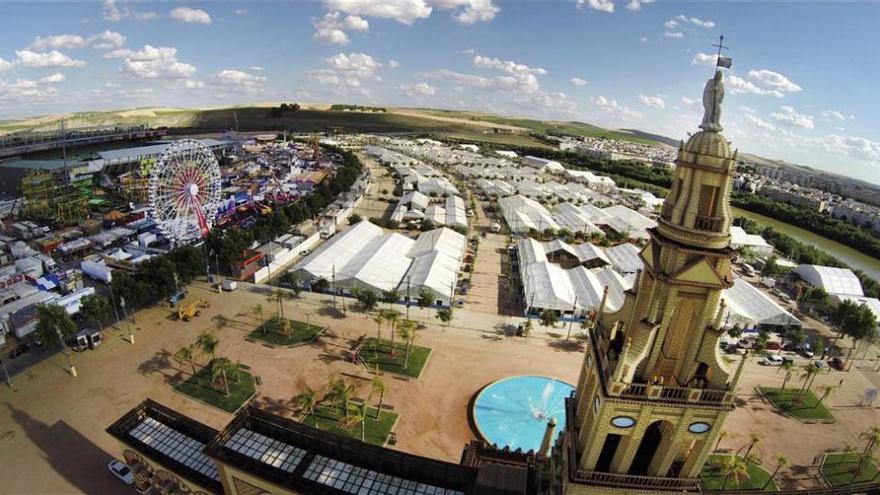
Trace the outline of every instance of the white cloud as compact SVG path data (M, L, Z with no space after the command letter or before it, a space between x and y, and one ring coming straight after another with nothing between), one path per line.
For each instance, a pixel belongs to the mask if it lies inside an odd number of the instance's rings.
M49 76L44 77L39 79L39 83L49 84L58 83L64 81L66 78L66 76L60 73L56 73Z
M665 109L666 103L663 97L659 95L647 95L639 94L638 97L639 101L644 105L651 108L660 109Z
M491 21L500 10L491 0L375 0L371 1L325 0L325 4L330 11L337 11L352 15L395 20L404 24L411 25L416 21L430 17L434 9L442 11L452 11L452 16L455 21L461 24L470 24Z
M591 97L590 101L592 104L615 118L623 120L634 120L639 119L643 116L640 112L632 110L625 106L619 104L616 100L607 98L601 95L596 97Z
M110 81L106 81L104 85L107 88L121 88L122 86L122 84L115 82Z
M826 150L832 153L841 154L858 159L876 163L880 162L880 142L875 141L856 136L851 136L833 134L823 137L819 143Z
M326 0L325 3L331 11L337 11L358 16L364 16L395 20L401 23L409 25L417 20L424 19L430 16L432 12L432 7L426 0L370 1Z
M679 23L675 20L673 19L668 21L664 24L665 28L670 30L675 29L679 27Z
M89 37L87 41L94 48L104 50L114 48L118 48L125 44L127 40L125 36L120 33L108 30L102 31L102 33Z
M102 7L102 18L109 22L116 22L129 18L140 21L156 20L159 16L157 13L149 11L143 12L137 11L126 5L124 1L110 0L103 0Z
M836 110L826 110L821 113L822 116L827 119L831 119L839 121L843 121L847 120L847 116L841 112ZM851 114L848 118L854 118Z
M648 41L648 37L642 37L638 40L643 43L644 43Z
M747 113L743 115L745 122L757 128L768 131L777 131L778 129L772 124L750 113Z
M745 94L768 95L781 98L785 95L782 92L777 90L771 90L760 88L750 81L734 76L729 76L726 80L726 85L730 88L732 93L737 94Z
M170 13L170 18L178 22L190 24L199 24L210 25L212 21L211 16L205 11L201 9L195 9L183 6L174 8Z
M480 88L489 91L505 91L531 93L538 91L539 85L536 77L532 74L525 74L488 77L472 74L468 74L451 71L447 69L440 69L423 74L427 77L449 80L455 83Z
M787 77L779 73L765 69L759 70L750 70L747 75L756 82L760 86L769 89L785 92L800 92L802 88L788 79Z
M684 35L682 32L672 31L665 31L664 34L665 37L674 38L678 39L684 37Z
M688 97L681 97L680 99L681 103L688 107L694 108L698 108L700 106L701 102L696 99Z
M361 87L363 80L380 81L381 77L376 73L384 65L366 53L339 53L331 57L324 59L323 63L330 68L310 70L306 73L309 78L321 84L354 88Z
M586 80L579 78L576 77L571 79L569 81L572 85L580 87L585 85L589 83Z
M715 67L717 63L718 54L696 53L691 62L691 65L696 65L708 67Z
M707 28L711 28L715 26L714 22L710 20L702 20L695 17L691 17L688 19L690 23L700 27Z
M400 64L395 59L394 61L393 59L388 61L388 67L393 69L398 68Z
M13 68L16 62L12 61L8 61L0 57L0 73L4 72Z
M320 19L313 19L312 23L316 31L312 37L320 42L327 43L345 45L350 42L347 31L365 32L369 29L369 25L368 21L359 16L349 15L343 16L342 12L330 12Z
M625 7L629 10L640 10L642 4L647 4L654 3L655 0L631 0Z
M782 106L779 112L775 112L771 114L774 120L783 124L783 125L797 127L811 130L815 128L814 120L813 116L799 113L791 106Z
M73 59L66 55L56 50L52 50L47 52L35 52L27 49L15 51L18 60L25 66L31 68L79 67L86 66L85 61Z
M64 49L83 48L87 44L86 39L79 35L69 34L63 34L59 35L54 35L45 37L37 36L28 48L35 51L45 51L49 49Z
M264 76L259 76L241 70L233 69L224 69L217 73L209 81L213 85L233 87L246 92L254 92L262 89L264 84L268 79ZM187 81L189 84L191 81Z
M404 86L403 89L406 95L412 98L427 96L432 96L436 94L437 88L425 82L420 82L411 86Z
M124 49L113 50L104 54L104 58L111 59L124 59L122 72L139 79L165 79L169 80L182 79L188 79L195 73L196 69L193 65L179 61L176 56L178 49L171 47L154 47L146 44L141 50Z
M187 89L201 89L205 88L205 83L201 81L185 80L183 84L183 87Z
M614 13L614 3L610 0L577 0L578 7L584 7L603 12L610 13Z
M249 70L259 72L261 72L265 70L264 67L260 66L251 66L250 65Z
M530 74L543 75L547 73L546 69L540 68L535 68L522 64L511 61L503 61L497 58L492 58L479 55L475 55L473 59L473 65L476 67L494 69L500 70L509 74Z
M243 16L251 15L251 12L247 9L240 8L234 10L234 14L236 15Z

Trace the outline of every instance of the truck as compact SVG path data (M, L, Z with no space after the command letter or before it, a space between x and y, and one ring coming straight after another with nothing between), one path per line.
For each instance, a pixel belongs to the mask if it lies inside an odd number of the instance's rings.
M209 302L202 300L196 300L185 303L181 303L178 307L177 312L177 318L184 321L189 321L193 318L201 315L201 309L209 307Z
M106 284L110 284L112 281L112 269L106 265L106 264L90 260L83 260L81 263L81 270L92 279L100 281Z

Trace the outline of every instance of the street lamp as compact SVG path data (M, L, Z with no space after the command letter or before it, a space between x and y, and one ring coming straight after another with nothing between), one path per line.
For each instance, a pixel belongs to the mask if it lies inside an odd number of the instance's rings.
M15 390L15 388L11 380L10 376L3 360L4 359L0 359L0 367L2 367L7 385L12 389Z
M134 337L131 325L128 321L126 310L126 305L124 297L120 297L120 304L123 310L123 314L125 318L126 322L126 328L128 329L129 337L130 344L134 344Z
M70 373L73 377L77 377L77 372L75 367L72 361L72 356L70 350L64 341L63 337L59 328L55 325L55 330L60 342L62 346L66 351L67 362L69 369Z

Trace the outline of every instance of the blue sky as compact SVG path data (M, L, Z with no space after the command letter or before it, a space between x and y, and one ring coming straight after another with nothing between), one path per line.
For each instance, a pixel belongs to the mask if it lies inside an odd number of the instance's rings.
M712 45L723 32L735 65L726 75L727 92L722 120L728 136L741 150L812 166L880 183L880 100L873 95L878 82L876 28L880 19L880 4L763 2L650 2L634 0L528 1L478 0L317 1L311 2L104 2L7 2L0 4L5 33L0 41L0 119L61 112L151 106L212 106L269 101L336 102L480 110L519 116L585 121L612 128L634 128L678 138L695 129L701 117L700 93L714 61Z

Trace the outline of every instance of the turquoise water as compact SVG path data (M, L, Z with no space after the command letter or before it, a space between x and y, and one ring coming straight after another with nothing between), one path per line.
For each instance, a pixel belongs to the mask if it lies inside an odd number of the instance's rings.
M569 396L574 389L572 385L552 378L539 376L517 376L496 381L489 385L480 393L475 402L473 412L474 420L484 440L501 448L508 446L512 449L520 448L524 451L539 449L547 423L550 418L555 418L557 423L557 436L565 427L564 399Z

